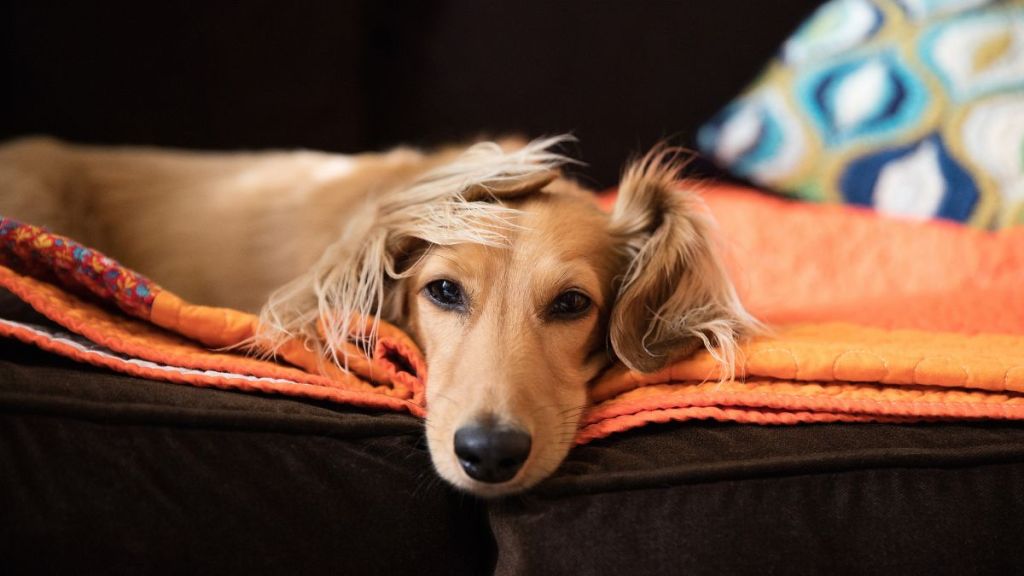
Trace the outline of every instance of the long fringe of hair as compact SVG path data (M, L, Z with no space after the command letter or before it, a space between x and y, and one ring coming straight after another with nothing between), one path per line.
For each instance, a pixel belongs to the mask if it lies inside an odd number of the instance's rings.
M472 243L493 246L507 245L507 231L514 227L512 219L516 211L495 201L500 195L500 190L514 188L516 183L556 169L571 161L551 149L573 138L564 135L535 140L515 151L504 151L498 144L489 142L473 145L451 162L430 171L405 188L382 192L349 218L340 238L328 247L311 270L273 293L260 313L260 331L247 345L266 355L274 355L284 343L297 339L339 367L347 368L346 342L354 342L368 354L374 347L386 299L387 284L409 274L410 266L401 269L396 256L413 240L436 246Z

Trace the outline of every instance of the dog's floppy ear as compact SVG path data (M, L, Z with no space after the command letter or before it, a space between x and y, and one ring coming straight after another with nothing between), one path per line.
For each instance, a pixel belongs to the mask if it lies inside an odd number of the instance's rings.
M641 159L631 164L624 173L611 220L612 233L625 248L630 261L611 314L609 331L612 348L621 361L630 368L642 372L652 372L662 368L672 358L687 354L702 346L707 348L723 365L725 375L732 376L737 339L756 328L757 323L744 309L716 251L711 220L698 194L681 187L679 178L682 167L679 150L658 146Z

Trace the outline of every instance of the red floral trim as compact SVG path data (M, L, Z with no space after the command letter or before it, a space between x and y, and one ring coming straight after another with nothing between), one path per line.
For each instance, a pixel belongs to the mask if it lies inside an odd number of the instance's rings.
M148 320L154 297L163 290L149 279L126 268L113 259L63 236L51 233L42 227L22 223L6 217L0 217L0 263L21 273L53 282L73 292L90 294L116 306L129 315Z

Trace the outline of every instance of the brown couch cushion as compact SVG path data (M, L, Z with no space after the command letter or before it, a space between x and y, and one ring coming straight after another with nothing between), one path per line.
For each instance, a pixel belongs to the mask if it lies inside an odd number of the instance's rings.
M772 427L696 422L649 427L575 449L557 474L531 494L492 505L489 514L499 551L497 574L815 574L844 573L955 574L1010 573L1024 562L1020 538L1024 525L1024 425L999 423L907 425L861 424Z
M273 398L143 380L76 365L12 341L0 339L0 557L7 573L210 574L480 574L491 570L490 539L476 502L458 495L436 478L421 440L421 422L409 416L373 413L281 398Z

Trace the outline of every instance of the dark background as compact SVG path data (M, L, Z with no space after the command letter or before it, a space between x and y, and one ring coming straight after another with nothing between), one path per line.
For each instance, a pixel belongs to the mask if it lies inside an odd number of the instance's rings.
M284 2L280 1L143 3L137 1L81 2L30 0L6 4L0 13L1 91L0 138L42 132L81 142L155 145L213 149L303 147L348 152L385 148L398 143L428 144L513 131L532 136L571 131L581 140L575 153L589 164L584 177L594 186L612 185L625 158L666 137L692 147L695 128L751 81L782 41L819 2L812 0L765 2L750 0L666 1L536 0L493 2L478 0Z

